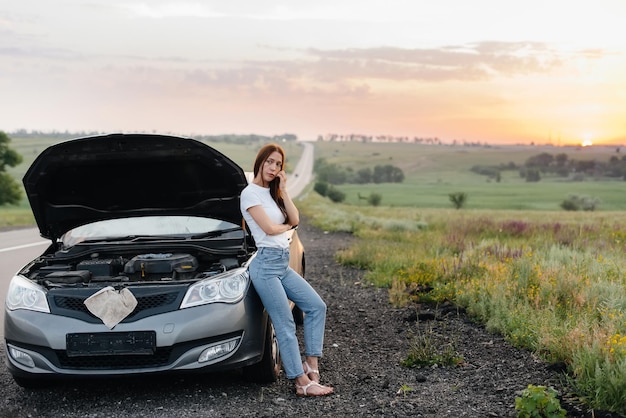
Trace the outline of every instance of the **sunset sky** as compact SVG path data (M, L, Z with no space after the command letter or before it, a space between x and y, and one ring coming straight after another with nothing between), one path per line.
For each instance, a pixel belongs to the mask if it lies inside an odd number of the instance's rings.
M269 135L292 133L305 140L328 134L349 134L436 137L445 142L462 141L493 143L626 143L626 0L446 0L430 1L408 0L258 1L246 0L0 0L0 130L160 132L187 135L250 134Z

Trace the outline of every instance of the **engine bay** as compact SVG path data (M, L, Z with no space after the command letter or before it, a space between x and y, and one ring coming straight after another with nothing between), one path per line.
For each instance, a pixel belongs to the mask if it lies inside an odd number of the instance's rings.
M117 255L96 252L92 252L85 256L72 258L42 257L29 266L23 273L26 277L48 288L57 287L101 285L110 283L139 282L174 282L199 280L216 275L241 266L246 258L236 254L218 255L199 250L192 252L167 252L155 251Z

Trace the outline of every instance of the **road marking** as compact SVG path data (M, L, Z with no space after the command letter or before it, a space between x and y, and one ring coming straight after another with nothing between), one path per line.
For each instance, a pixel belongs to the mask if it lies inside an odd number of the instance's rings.
M0 249L0 253L9 251L22 249L25 248L32 247L45 244L50 244L50 242L48 241L40 241L34 243L26 244L18 246Z

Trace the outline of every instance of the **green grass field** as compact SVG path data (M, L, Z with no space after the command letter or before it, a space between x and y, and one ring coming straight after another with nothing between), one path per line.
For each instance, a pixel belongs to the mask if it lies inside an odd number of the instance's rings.
M624 251L626 220L626 181L586 178L582 181L565 181L557 176L543 177L540 182L528 183L515 171L504 171L499 183L469 171L475 165L501 166L512 162L519 166L529 158L543 153L566 154L570 160L607 162L612 156L622 159L618 149L610 147L570 148L538 147L507 147L477 148L392 144L316 143L316 155L332 163L358 170L365 167L390 164L402 168L406 180L400 184L337 185L347 195L344 204L334 204L314 193L308 193L298 204L314 225L327 230L349 231L361 239L337 255L339 262L366 270L365 279L376 285L389 288L390 302L399 304L451 301L465 308L479 322L517 346L531 350L546 361L564 364L578 396L590 407L626 415L626 289ZM587 196L600 202L595 212L564 211L559 204L571 195ZM452 209L449 193L465 192L469 199L462 210ZM379 192L383 197L380 207L373 207L359 197ZM420 288L433 289L427 294L415 293Z
M528 183L515 171L503 171L500 183L469 171L475 165L505 165L511 162L521 166L528 158L544 152L556 155L562 153L567 154L569 159L606 161L612 156L621 157L616 147L553 147L509 146L477 147L410 144L351 143L343 142L315 142L315 158L324 158L330 162L356 170L367 167L390 164L400 167L405 175L405 182L397 184L369 184L361 185L347 184L337 187L346 193L346 203L357 206L367 205L367 200L360 198L375 192L382 195L381 207L448 208L453 207L448 197L452 193L465 193L467 197L466 209L521 210L561 211L560 203L571 195L586 196L599 201L596 211L626 211L626 181L588 179L575 182L556 177L546 177L536 183ZM21 179L32 162L42 150L58 141L47 138L27 138L13 137L10 146L24 157L23 163L7 170L21 183ZM210 142L209 144L228 156L248 171L252 170L253 161L259 146L257 143L237 144L222 142ZM0 227L32 221L26 201L15 207L0 208ZM284 145L288 156L288 170L296 164L302 148L296 143L286 141Z
M324 230L350 232L358 238L353 245L335 254L338 262L365 270L364 281L388 289L390 302L398 306L419 306L426 303L452 302L465 308L475 321L484 324L488 330L503 335L512 345L528 349L547 362L564 365L578 397L593 408L626 414L626 267L624 256L626 237L626 212L536 211L473 209L469 210L359 206L333 203L314 192L308 192L296 203L309 222ZM534 384L529 381L515 384Z
M351 168L356 171L362 168L390 164L400 167L406 176L404 182L396 184L345 184L337 187L346 194L346 203L356 205L367 205L367 201L358 197L365 197L372 193L382 194L382 206L403 206L421 208L451 208L449 194L461 192L468 194L466 209L525 210L561 211L560 203L571 195L585 196L598 199L597 211L626 211L626 181L587 179L583 181L567 181L560 177L544 177L540 182L530 183L520 177L518 171L503 171L501 181L497 182L469 170L476 165L505 165L511 162L521 166L530 157L546 152L554 155L565 153L572 160L585 160L608 161L611 156L621 156L614 147L517 147L513 146L485 147L440 146L411 144L316 143L316 158L325 158L328 162Z

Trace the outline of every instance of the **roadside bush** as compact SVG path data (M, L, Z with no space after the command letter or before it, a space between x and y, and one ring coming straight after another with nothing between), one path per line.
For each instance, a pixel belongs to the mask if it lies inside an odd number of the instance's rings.
M568 198L561 202L560 207L565 210L568 211L576 211L580 210L580 208L579 204L575 200Z
M457 353L456 345L455 341L441 341L438 335L430 327L423 332L418 329L414 334L411 331L412 337L409 343L410 345L409 352L406 358L401 361L401 365L408 368L421 368L435 365L442 366L456 366L463 362L463 357Z
M599 199L587 196L569 195L568 198L561 202L560 207L567 211L576 211L580 210L587 211L594 211L597 207L599 203Z
M382 199L382 195L378 193L371 193L368 198L367 200L369 204L373 206L377 206L381 203Z
M328 191L329 185L327 182L321 181L319 181L315 183L314 188L315 192L316 192L322 196L326 196Z
M327 193L327 197L331 199L334 203L339 203L344 201L346 196L343 192L333 187L329 187Z
M561 407L559 399L557 397L557 392L551 387L541 386L537 386L530 384L527 388L522 391L522 396L515 399L515 408L518 412L518 417L523 418L557 418L566 416L566 411Z

